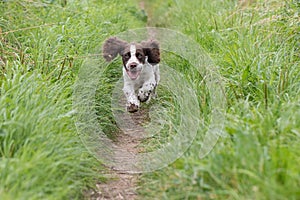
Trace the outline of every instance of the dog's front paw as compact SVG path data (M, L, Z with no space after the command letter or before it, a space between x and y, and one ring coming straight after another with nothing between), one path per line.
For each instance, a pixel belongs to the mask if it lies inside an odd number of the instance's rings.
M127 106L127 111L132 113L138 111L139 107L138 105L132 103L128 103Z
M138 94L138 98L141 102L145 102L150 100L151 94L155 91L156 85L156 83L153 83L152 82L144 84L142 88L139 89Z
M150 96L151 91L145 91L141 89L140 89L138 93L138 99L142 102L144 102L148 100Z

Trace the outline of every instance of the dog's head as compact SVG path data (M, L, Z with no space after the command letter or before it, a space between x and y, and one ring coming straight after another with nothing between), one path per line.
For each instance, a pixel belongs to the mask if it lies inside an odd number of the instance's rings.
M123 65L126 71L126 72L130 79L134 80L138 78L143 68L143 65L147 62L154 66L160 62L160 56L159 45L157 41L153 40L144 41L140 43L129 43L120 39L115 37L111 37L104 42L103 49L103 55L106 61L110 61L115 58L118 54L122 56Z

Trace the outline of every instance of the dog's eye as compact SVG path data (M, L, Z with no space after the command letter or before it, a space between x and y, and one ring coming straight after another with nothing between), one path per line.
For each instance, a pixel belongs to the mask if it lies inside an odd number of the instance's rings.
M129 59L130 57L130 55L128 53L124 55L125 60L126 59Z
M142 59L143 55L142 57L142 54L139 53L136 55L138 59Z

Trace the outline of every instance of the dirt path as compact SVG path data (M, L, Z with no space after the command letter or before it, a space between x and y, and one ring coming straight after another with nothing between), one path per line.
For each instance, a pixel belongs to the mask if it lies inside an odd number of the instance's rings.
M106 178L109 180L106 182L98 183L96 186L97 190L89 191L85 194L87 199L96 200L104 200L113 199L120 200L127 199L132 200L137 199L137 181L140 174L132 174L115 170L114 169L110 169L106 171ZM141 138L133 137L137 134L143 133L143 130L136 129L136 125L131 126L133 127L128 127L127 129L120 133L119 132L117 140L115 143L120 149L133 155L137 155L142 149L138 147L141 142ZM135 124L139 124L143 123L148 120L148 110L143 109L129 115L124 115L124 119L125 121L127 116L131 118L127 120L133 120ZM116 157L121 157L124 155L116 155ZM124 106L126 102L123 100Z
M97 190L89 191L85 195L87 199L94 200L106 200L110 199L121 200L134 200L138 198L137 190L139 185L137 184L140 174L132 174L124 172L119 171L114 169L110 169L106 171L107 182L98 183L96 186ZM123 132L119 133L117 140L115 144L124 152L131 154L130 158L132 158L136 155L142 150L139 146L143 138L142 134L144 131L140 128L142 123L149 121L148 110L142 109L138 111L138 112L123 116L123 120L126 121L128 116L136 124L131 127L127 127L125 131L123 128ZM145 11L148 16L148 20L147 24L149 27L149 23L151 20L151 10L145 8L145 2L142 0L139 4L140 9ZM116 155L116 157L121 157L125 155ZM125 102L126 101L122 100L124 104L125 108ZM134 137L140 134L140 137Z
M109 181L104 183L98 183L96 186L97 189L93 191L88 191L90 192L86 195L87 199L96 200L108 200L112 199L121 200L126 199L133 200L137 199L137 191L136 193L137 181L138 175L129 174L123 173L119 173L113 170L109 170L110 174L106 177L110 180Z

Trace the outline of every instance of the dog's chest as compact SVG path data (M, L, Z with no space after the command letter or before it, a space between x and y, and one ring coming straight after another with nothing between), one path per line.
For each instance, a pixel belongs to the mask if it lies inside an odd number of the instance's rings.
M137 80L132 80L130 79L125 71L123 71L124 81L128 83L133 86L135 90L137 90L142 87L145 82L149 81L149 80L154 78L154 72L153 67L149 64L145 64L143 67L142 71L140 75Z

